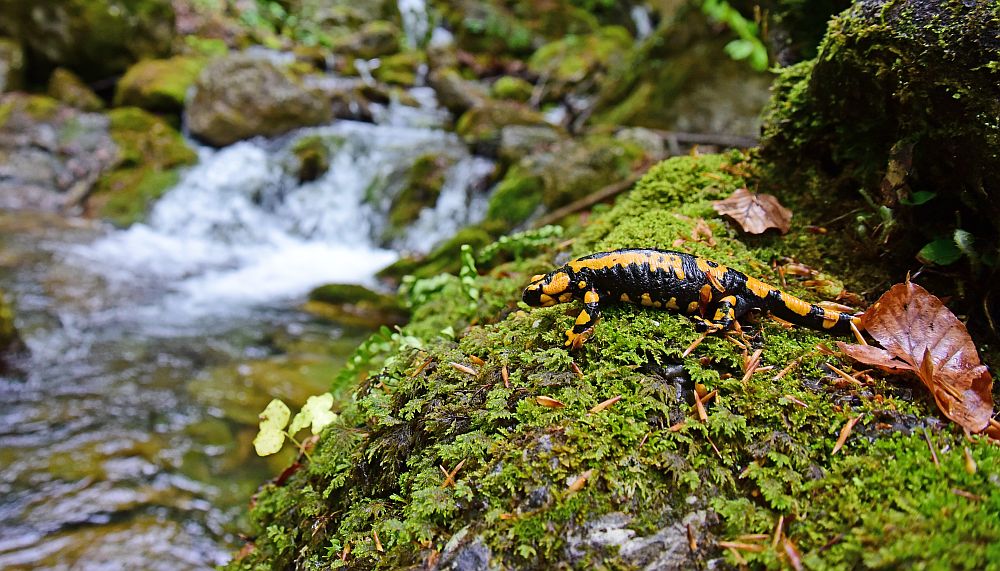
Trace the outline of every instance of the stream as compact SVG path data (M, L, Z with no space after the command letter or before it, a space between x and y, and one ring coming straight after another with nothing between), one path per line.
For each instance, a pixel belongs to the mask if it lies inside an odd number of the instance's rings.
M308 396L326 391L338 367L367 333L320 320L298 309L311 288L328 281L374 285L373 273L406 251L424 252L463 225L482 217L486 202L483 183L494 165L471 155L454 135L445 131L430 89L414 88L419 108L391 103L377 113L375 125L341 120L325 127L303 129L278 139L245 141L219 150L199 148L199 162L159 201L145 223L124 230L42 214L0 211L0 286L14 299L20 331L30 350L23 374L0 379L0 569L202 569L223 563L241 546L246 505L257 487L289 463L291 450L267 459L256 458L251 449L257 414L273 396L297 406ZM386 238L386 214L413 161L430 152L450 159L443 190L434 208L425 208L413 225ZM290 149L304 136L320 138L330 153L330 169L315 181L299 183Z

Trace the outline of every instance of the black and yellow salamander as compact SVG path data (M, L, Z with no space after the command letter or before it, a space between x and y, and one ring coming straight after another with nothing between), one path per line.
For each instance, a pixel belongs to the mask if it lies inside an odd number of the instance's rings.
M546 307L579 299L585 304L573 327L566 331L566 345L577 349L592 335L602 306L611 303L623 302L684 312L694 320L696 329L705 332L715 332L732 328L738 319L751 310L766 312L791 323L840 335L850 335L853 327L862 328L859 316L828 309L809 303L743 273L713 261L678 251L646 249L621 249L613 251L597 253L577 259L546 274L533 276L523 293L523 301L531 306Z

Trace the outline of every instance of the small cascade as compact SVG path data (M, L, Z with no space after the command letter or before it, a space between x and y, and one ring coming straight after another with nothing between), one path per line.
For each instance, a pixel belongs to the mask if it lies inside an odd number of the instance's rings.
M179 184L158 201L147 221L72 250L72 257L92 271L96 270L128 295L145 290L150 300L134 300L158 322L229 313L303 297L315 285L332 282L371 283L374 272L397 259L399 251L424 253L465 225L481 219L487 205L482 183L492 171L492 161L472 156L456 135L439 128L445 117L436 107L432 90L416 87L411 94L422 106L408 107L394 103L374 109L375 124L342 120L328 126L302 129L276 140L254 139L219 149L201 148L199 164L184 174ZM448 167L437 203L422 210L411 227L387 232L387 213L405 184L408 171L419 157L431 154L446 159ZM299 182L295 145L307 138L321 143L329 158L329 168L316 180Z
M407 44L411 49L421 47L426 43L430 30L430 19L425 0L398 0L397 6L400 13Z

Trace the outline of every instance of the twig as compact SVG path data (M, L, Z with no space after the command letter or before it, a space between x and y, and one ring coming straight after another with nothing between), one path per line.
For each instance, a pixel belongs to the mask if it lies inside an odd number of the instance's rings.
M932 459L934 464L937 469L940 469L940 465L939 460L934 447L931 441L927 430L925 428L922 432L931 454Z

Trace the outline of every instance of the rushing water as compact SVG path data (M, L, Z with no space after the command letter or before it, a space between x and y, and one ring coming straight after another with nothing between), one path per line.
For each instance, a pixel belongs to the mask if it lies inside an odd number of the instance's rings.
M310 288L325 282L371 283L373 271L393 261L401 250L421 251L483 213L482 181L493 165L470 155L456 137L440 128L440 117L426 91L415 92L420 108L391 105L377 114L378 125L347 122L297 132L280 139L246 141L220 150L200 149L200 160L156 206L146 223L121 231L44 216L0 212L0 286L15 298L21 331L31 351L24 375L0 378L0 568L105 569L199 569L223 562L240 545L241 515L252 492L288 459L288 455L270 462L254 457L250 447L257 412L275 395L293 403L326 389L337 366L363 335L318 320L296 309ZM426 152L449 159L441 197L409 229L389 235L384 218L412 163ZM304 136L319 138L330 152L330 171L314 181L299 183L291 148Z

